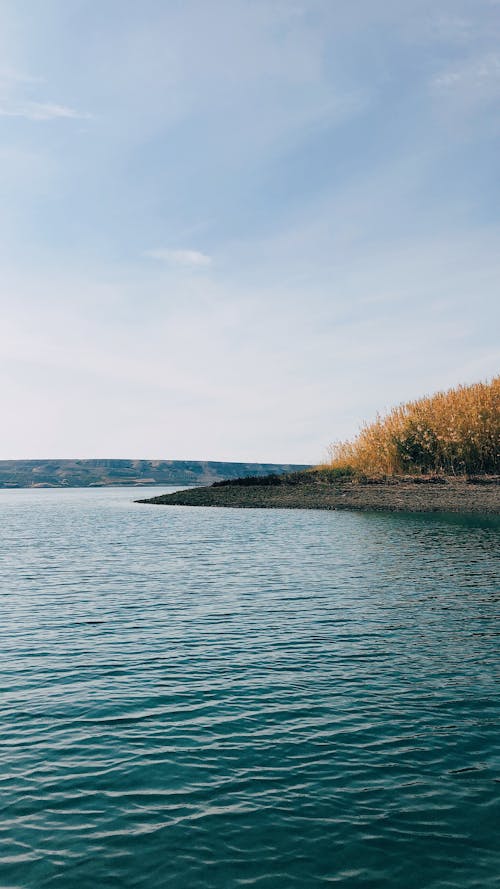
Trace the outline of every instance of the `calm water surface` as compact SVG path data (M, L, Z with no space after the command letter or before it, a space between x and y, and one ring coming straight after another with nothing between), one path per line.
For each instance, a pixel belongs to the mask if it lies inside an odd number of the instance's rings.
M327 886L403 889L487 889L499 886L499 528L492 520L328 512L164 508L134 505L137 489L0 491L0 691L0 887L11 889L129 889L254 887L262 889Z

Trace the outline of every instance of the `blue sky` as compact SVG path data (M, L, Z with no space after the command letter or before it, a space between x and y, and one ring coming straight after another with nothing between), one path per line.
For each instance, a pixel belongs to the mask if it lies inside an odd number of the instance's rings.
M460 383L491 377L499 371L499 197L500 3L496 0L167 0L85 2L76 0L4 0L0 10L0 280L2 457L127 457L315 462L331 441L354 435L361 422L394 403Z

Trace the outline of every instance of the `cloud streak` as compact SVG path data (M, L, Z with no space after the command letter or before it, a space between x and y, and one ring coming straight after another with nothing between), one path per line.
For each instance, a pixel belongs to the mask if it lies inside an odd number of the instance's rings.
M65 119L71 119L75 120L90 119L91 115L85 112L80 112L68 106L50 102L20 102L2 103L0 100L0 116L15 118L23 118L37 122L42 122Z
M39 85L44 83L43 79L34 77L11 68L4 68L0 73L0 116L10 118L22 118L37 122L42 122L65 119L88 119L92 116L87 112L79 111L65 104L58 102L27 98L26 93L34 90Z
M483 57L469 60L459 66L452 67L438 75L434 81L434 86L443 91L452 90L467 90L480 93L484 92L488 94L500 91L500 54L491 53Z
M194 268L202 268L210 266L212 262L212 258L208 255L197 250L189 249L156 248L144 251L144 256L160 261L169 265Z

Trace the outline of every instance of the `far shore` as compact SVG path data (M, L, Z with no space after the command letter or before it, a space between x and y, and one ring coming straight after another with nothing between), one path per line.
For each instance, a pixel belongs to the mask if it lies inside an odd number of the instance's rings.
M245 508L272 508L382 511L471 513L476 514L500 514L500 477L463 478L459 477L390 477L378 479L357 479L347 478L328 480L319 472L278 478L266 485L263 479L235 481L204 487L192 488L137 501L145 504Z

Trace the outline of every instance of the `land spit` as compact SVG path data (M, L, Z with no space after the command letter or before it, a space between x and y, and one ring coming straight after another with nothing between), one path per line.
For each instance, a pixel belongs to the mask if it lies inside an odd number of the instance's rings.
M437 512L488 514L500 514L500 477L423 477L417 476L376 478L332 478L327 472L315 471L278 477L233 480L204 487L193 488L138 501L146 504L246 508L326 509L330 510L349 509L372 511Z

